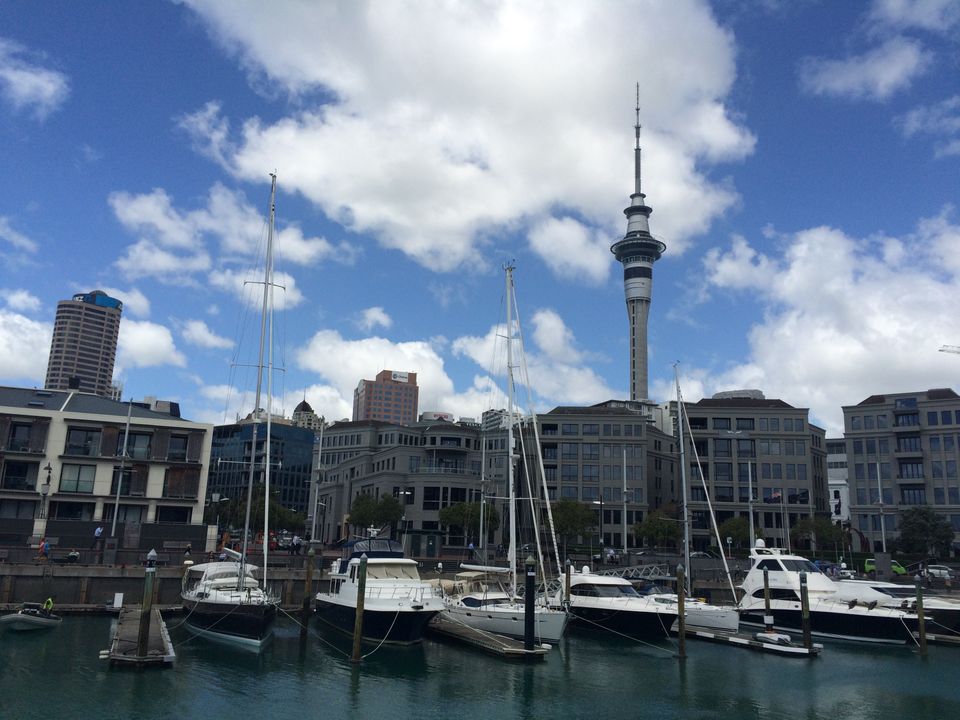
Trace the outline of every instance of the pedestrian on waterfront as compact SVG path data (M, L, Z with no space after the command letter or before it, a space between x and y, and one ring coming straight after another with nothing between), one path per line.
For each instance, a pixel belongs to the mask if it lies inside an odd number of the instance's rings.
M94 531L94 539L90 549L96 549L101 541L103 531L103 527L99 524Z
M293 555L300 555L302 541L299 535L294 534L291 544Z
M52 597L48 597L45 601L42 606L42 610L44 614L49 615L52 611L54 606L54 602Z
M185 549L184 554L184 559L190 559L192 550L192 547L190 543L188 543Z
M49 543L44 537L41 541L41 546L40 550L41 558L45 561L49 559L50 547Z

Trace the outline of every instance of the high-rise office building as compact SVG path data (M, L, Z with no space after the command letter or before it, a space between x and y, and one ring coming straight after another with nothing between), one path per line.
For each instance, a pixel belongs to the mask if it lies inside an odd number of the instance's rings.
M354 392L353 421L376 420L406 425L413 424L418 418L418 397L417 374L412 373L384 370L377 374L375 380L361 380Z
M51 390L77 390L107 397L111 396L112 381L122 309L122 302L99 290L86 293L81 293L58 303L44 388Z
M624 288L630 331L630 399L635 401L648 399L648 370L647 325L652 292L652 270L654 262L658 260L666 249L665 244L651 235L649 228L649 217L653 209L645 204L645 196L641 189L641 162L639 108L639 89L638 85L637 118L635 129L636 141L634 154L635 164L635 190L631 196L631 204L623 211L628 220L627 232L623 238L611 246L611 251L624 266Z

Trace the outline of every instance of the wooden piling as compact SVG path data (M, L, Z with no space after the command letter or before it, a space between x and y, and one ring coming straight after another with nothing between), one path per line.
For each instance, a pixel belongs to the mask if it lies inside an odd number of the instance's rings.
M308 627L310 616L310 607L313 584L313 575L315 555L315 551L311 548L307 553L305 584L301 613L300 640L306 640Z
M360 557L358 577L357 601L355 613L355 621L351 662L356 664L361 662L361 644L363 621L363 615L365 596L365 590L367 567L367 557L365 553Z
M682 565L678 565L677 570L678 626L679 631L678 658L682 660L686 658L685 645L686 634L685 617L685 569Z
M808 649L812 648L811 623L808 590L808 580L806 572L801 572L799 576L800 582L800 596L801 602L802 624L803 643L804 647Z
M927 640L923 604L922 580L918 574L915 578L916 594L916 610L918 617L918 628L920 655L924 657L927 655Z
M151 549L147 556L147 566L145 570L143 600L142 598L137 647L137 655L143 657L147 655L149 644L150 619L152 612L154 581L156 574L155 562L157 555L155 550Z

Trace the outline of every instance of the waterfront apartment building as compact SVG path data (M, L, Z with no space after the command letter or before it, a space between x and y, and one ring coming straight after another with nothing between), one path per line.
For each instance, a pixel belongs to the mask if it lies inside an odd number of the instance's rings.
M313 459L316 432L310 428L296 427L287 420L277 417L270 423L270 482L271 494L284 508L306 515L310 510L311 484L314 474ZM213 430L210 479L208 485L208 495L218 494L221 501L225 499L246 501L249 477L253 428L257 424L257 436L254 463L256 482L261 484L265 463L267 425L265 419L255 424L252 415L238 423L216 426Z
M122 302L110 297L100 289L87 293L81 293L58 303L44 387L49 390L67 390L72 389L105 397L111 397L113 374L122 309Z
M929 506L950 521L955 531L960 530L960 477L958 471L960 432L960 397L951 389L931 389L926 391L872 395L854 406L843 406L844 422L844 438L850 471L850 510L852 527L859 532L863 552L877 551L899 535L899 513L911 507Z
M314 510L318 539L328 543L349 537L349 507L360 492L377 497L390 493L400 499L406 511L401 526L409 551L416 556L434 557L442 546L463 547L467 541L461 528L442 528L438 511L451 504L484 500L497 508L501 527L487 537L488 544L506 545L508 508L507 428L504 411L485 412L482 423L428 417L408 426L376 421L335 423L324 430ZM544 494L552 501L568 499L589 505L597 515L596 529L584 541L623 547L625 519L627 547L638 546L632 527L650 510L672 503L676 489L675 439L657 429L646 414L647 404L613 401L589 407L559 407L536 417L536 434L529 418L518 420L515 431L515 495L520 498L535 497L541 533L547 533ZM530 503L519 501L518 527L528 542L532 535ZM541 474L537 440L544 461ZM532 479L529 490L526 484L527 471Z
M377 498L389 494L399 499L405 510L399 529L411 554L417 556L436 557L442 544L465 545L462 529L452 528L442 533L439 518L440 508L460 502L479 502L481 494L481 433L476 423L455 423L445 419L432 419L405 425L375 420L337 422L324 429L313 514L316 518L317 538L327 543L350 539L349 510L355 498L364 493Z
M417 385L417 374L413 373L384 370L377 374L374 380L361 380L354 392L353 412L352 421L378 420L403 425L413 424L417 420L418 414L419 389Z
M58 537L61 546L88 547L96 525L103 524L111 531L115 513L120 548L162 546L162 541L183 538L203 543L206 531L201 528L213 426L188 421L167 413L153 411L145 403L122 403L87 393L1 387L0 392L0 537L4 542L25 543L32 537ZM129 411L129 438L126 432Z
M707 500L709 496L718 525L733 517L749 517L749 507L752 503L756 533L772 547L810 548L809 540L790 536L790 530L800 519L816 515L829 516L826 463L825 431L809 422L808 409L794 407L779 399L766 399L760 391L725 392L684 406L692 435L684 428L687 493L691 527L691 550L705 550L715 544Z

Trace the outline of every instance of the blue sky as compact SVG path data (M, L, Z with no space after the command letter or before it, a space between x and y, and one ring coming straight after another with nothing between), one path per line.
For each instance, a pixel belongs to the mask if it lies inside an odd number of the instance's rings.
M418 372L422 409L475 417L496 401L504 377L492 349L501 312L503 263L513 260L531 384L538 409L627 397L629 366L622 275L608 247L623 235L632 177L635 83L640 82L644 190L653 209L650 228L668 247L655 269L650 326L650 395L658 401L672 397L673 362L679 362L685 400L735 388L754 388L804 408L832 434L840 430L841 408L873 394L959 385L960 356L937 352L942 344L960 345L960 218L960 3L955 0L637 2L328 2L39 3L13 0L0 4L0 151L5 167L0 204L0 384L42 386L56 302L78 292L102 288L125 301L117 373L126 396L177 399L189 418L219 423L245 404L232 388L254 335L249 285L263 237L271 170L278 172L278 279L286 288L276 322L279 406L288 412L304 394L317 412L334 419L349 416L354 386L384 368Z

